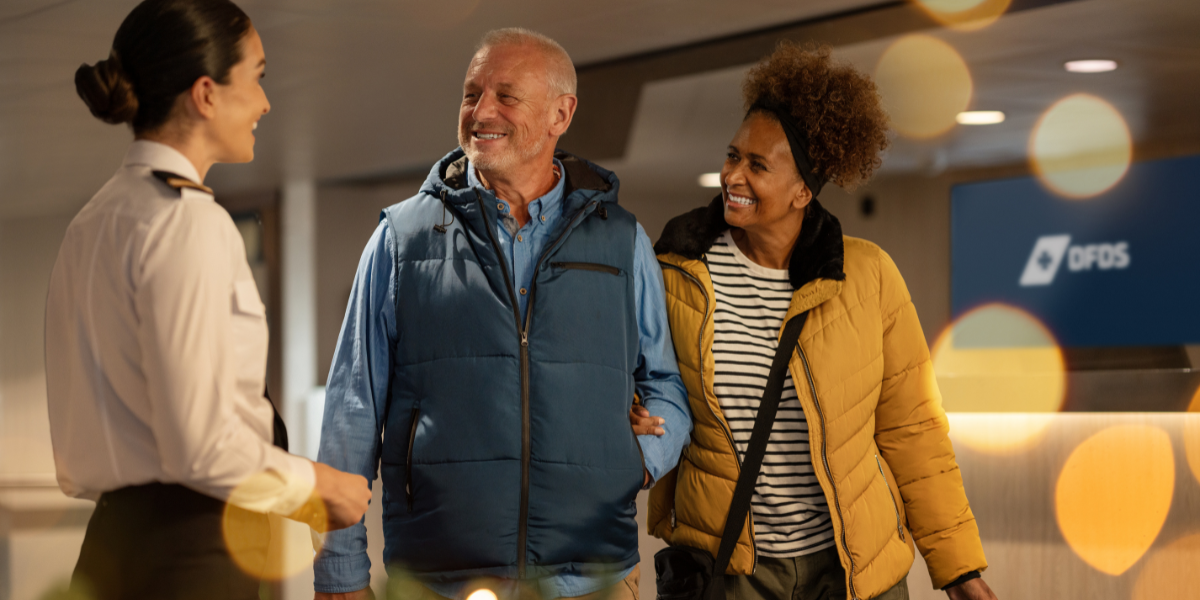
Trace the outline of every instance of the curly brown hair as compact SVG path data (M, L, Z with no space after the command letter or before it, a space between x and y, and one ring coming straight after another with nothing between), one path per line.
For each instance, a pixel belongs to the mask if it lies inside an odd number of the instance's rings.
M783 40L772 54L750 70L742 86L746 110L761 101L786 108L808 136L809 158L816 174L846 189L852 189L867 180L881 163L880 153L888 146L888 120L874 82L851 66L833 62L829 45L801 44Z

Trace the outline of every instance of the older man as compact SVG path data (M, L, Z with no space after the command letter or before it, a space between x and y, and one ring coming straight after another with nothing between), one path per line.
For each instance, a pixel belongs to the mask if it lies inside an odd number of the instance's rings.
M598 595L613 599L637 597L638 558L635 496L640 489L673 468L690 432L690 417L667 326L661 274L647 236L631 214L617 206L618 180L612 173L554 148L571 121L576 107L574 66L558 43L532 31L509 29L486 34L470 64L464 83L457 148L435 165L418 195L386 209L360 263L328 383L320 461L371 479L383 462L385 561L416 581L400 593L406 598L463 598L484 584L502 594L546 599ZM370 563L362 524L329 537L315 568L318 597L367 597ZM655 435L633 435L628 415L635 393L660 427Z

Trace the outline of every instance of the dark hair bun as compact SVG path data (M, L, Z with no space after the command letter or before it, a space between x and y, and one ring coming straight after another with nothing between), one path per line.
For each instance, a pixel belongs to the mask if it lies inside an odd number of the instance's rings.
M75 83L77 92L89 108L92 114L103 121L110 124L131 123L137 114L138 100L130 80L114 54L109 59L100 61L94 65L81 65L75 75Z

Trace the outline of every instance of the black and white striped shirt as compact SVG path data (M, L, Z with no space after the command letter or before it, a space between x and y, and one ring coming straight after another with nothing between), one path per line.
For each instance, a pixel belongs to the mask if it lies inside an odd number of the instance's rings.
M724 415L729 424L739 455L744 456L777 347L779 334L793 293L787 271L764 268L750 261L737 247L727 231L709 251L707 257L716 297L714 321L715 331L713 347L715 362L714 389ZM751 505L757 550L764 556L791 557L813 553L834 546L834 536L827 503L814 473L808 441L808 428L790 373L785 380L781 400Z

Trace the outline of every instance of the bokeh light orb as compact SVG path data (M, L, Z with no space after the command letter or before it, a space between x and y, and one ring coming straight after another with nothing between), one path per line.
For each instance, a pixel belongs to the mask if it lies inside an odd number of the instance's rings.
M956 449L964 446L978 452L991 455L1011 455L1030 448L1043 439L1058 413L949 413L950 435Z
M1123 574L1148 551L1161 530L1170 510L1175 486L1175 467L1170 435L1155 426L1130 424L1110 427L1091 436L1072 451L1058 477L1055 493L1055 513L1060 530L1069 547L1087 564L1099 571L1114 576Z
M1012 0L914 0L915 4L922 9L940 24L960 31L975 31L989 26L1001 17L1009 8Z
M1132 158L1132 138L1125 120L1116 108L1102 99L1089 94L1074 94L1058 101L1041 116L1030 137L1029 154L1033 169L1042 183L1055 193L1066 198L1081 199L1091 198L1110 189L1122 179L1130 166Z
M497 600L497 594L491 590L486 588L482 588L475 591L468 595L467 600Z
M222 532L226 546L235 564L248 575L266 581L278 581L296 575L312 565L324 540L314 531L325 531L328 527L326 508L321 500L313 493L308 502L291 516L297 520L246 509L272 501L275 491L279 489L283 475L273 472L263 472L252 476L235 488L225 508L222 521Z
M978 421L951 430L955 440L980 451L996 454L1011 453L1028 447L1039 440L1064 402L1066 386L1066 371L1062 353L1053 335L1037 318L1017 308L1002 304L987 304L964 314L940 335L933 348L933 366L946 412L1022 414L1019 418L996 418L985 425Z
M1200 387L1194 394L1188 409L1188 415L1184 416L1184 436L1185 456L1190 470L1196 480L1200 483Z
M973 84L969 69L959 53L946 42L928 35L915 34L902 37L889 46L880 58L875 71L875 81L894 128L900 134L913 139L926 139L938 136L956 126L958 114L967 110L973 91Z
M1134 589L1133 600L1160 600L1168 598L1184 598L1193 597L1200 588L1200 569L1195 568L1200 562L1200 533L1193 533L1176 540L1151 555L1139 574Z

